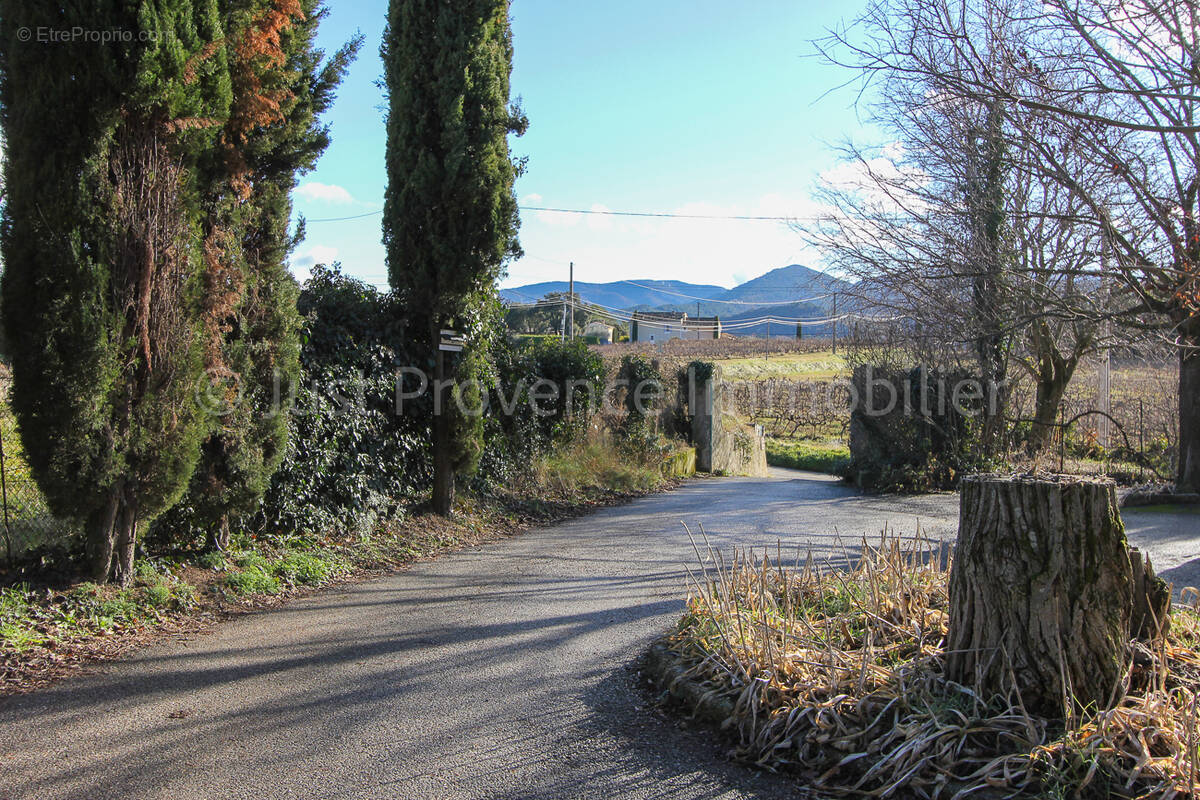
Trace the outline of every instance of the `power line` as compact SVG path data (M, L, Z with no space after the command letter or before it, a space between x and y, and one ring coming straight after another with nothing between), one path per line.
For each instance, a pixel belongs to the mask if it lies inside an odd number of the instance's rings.
M797 219L797 217L779 216L697 214L687 214L668 212L617 211L613 210L589 209L576 209L530 206L520 206L521 210L544 212L610 216L663 218L716 220L757 221L772 221L787 222Z
M757 307L780 305L789 305L823 299L830 296L829 293L808 298L783 301L760 302L732 300L723 300L712 298L707 298L680 293L641 284L626 279L619 282L656 292L706 302L742 305Z
M340 217L312 219L305 219L305 223L315 223L336 222L352 220L380 215L384 212L380 209L355 215Z
M520 210L551 213L650 218L744 221L762 221L785 222L798 221L805 218L787 216L698 214L688 214L669 212L624 211L591 209L578 209L532 206L519 206ZM382 215L383 209L348 216L328 218L306 219L306 223L321 223L347 221Z

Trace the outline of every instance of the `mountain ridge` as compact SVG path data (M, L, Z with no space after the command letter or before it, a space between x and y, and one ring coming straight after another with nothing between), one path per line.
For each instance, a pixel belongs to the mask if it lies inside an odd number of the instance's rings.
M792 264L774 269L730 289L713 285L693 284L684 281L643 279L599 284L576 281L576 292L584 302L627 311L683 311L691 316L720 317L727 326L772 315L780 320L819 319L832 315L835 292L848 290L852 285L846 281L800 264ZM566 293L568 286L566 281L550 281L500 291L502 299L516 303L534 302L551 292ZM736 335L764 335L770 327L771 335L794 335L794 323L781 321L732 329ZM807 335L827 335L826 325L804 330Z

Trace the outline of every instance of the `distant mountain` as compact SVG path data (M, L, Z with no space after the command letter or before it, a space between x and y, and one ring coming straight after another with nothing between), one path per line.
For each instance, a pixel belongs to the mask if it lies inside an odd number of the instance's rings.
M753 337L764 336L794 338L796 324L793 320L818 320L829 316L830 308L826 301L816 301L777 306L747 308L721 314L722 325L726 332L734 336L743 337ZM832 325L804 325L804 336L815 338L828 337L832 331ZM751 325L744 324L749 320L759 320L768 316L775 319L770 322L761 322Z
M620 309L651 308L680 301L686 302L680 295L708 298L730 291L721 286L693 284L674 280L646 280L593 283L575 282L575 291L583 301ZM533 302L551 293L565 293L569 290L567 281L551 281L500 290L500 295L503 300L516 303Z
M800 300L848 288L851 284L837 278L798 264L794 264L773 270L712 298L717 300L768 303L790 300Z
M723 320L762 317L769 313L776 316L808 319L829 316L832 309L832 292L845 291L852 285L847 282L801 265L790 265L772 271L712 297L704 302L677 300L659 305L640 307L634 310L661 310L684 311L692 315L720 316ZM797 313L796 303L787 303L791 299L802 305L801 313ZM760 335L765 331L765 324L762 330L754 329L754 333Z
M682 311L692 316L719 316L729 333L738 336L763 336L770 329L771 336L794 336L796 319L815 320L832 316L834 292L847 292L853 284L796 263L776 269L731 289L716 286L692 284L680 281L636 280L600 284L575 282L576 291L584 301L631 311L638 310ZM501 298L511 302L532 302L552 292L567 292L567 282L555 281L528 285L501 291ZM804 335L818 337L831 335L831 325L805 326ZM780 321L739 327L739 323L764 318L769 315ZM854 301L847 297L839 300L839 313L849 310Z

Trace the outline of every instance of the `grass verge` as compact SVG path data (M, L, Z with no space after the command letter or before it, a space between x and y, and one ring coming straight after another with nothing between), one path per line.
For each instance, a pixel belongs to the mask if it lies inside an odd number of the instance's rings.
M452 520L413 509L381 524L366 535L266 538L238 535L227 552L187 552L138 560L135 580L127 588L61 579L19 582L0 589L0 696L35 689L66 675L81 664L118 657L165 634L195 631L234 614L271 606L337 582L387 573L450 551L575 516L671 485L659 471L585 448L556 455L533 480L490 495L461 494Z
M819 441L795 439L783 439L768 437L766 441L767 459L768 464L773 466L833 474L837 474L849 462L850 456L848 447L840 442Z
M708 575L697 581L677 629L662 642L647 663L688 707L736 736L738 757L766 768L792 770L824 796L1090 798L1172 798L1200 796L1197 709L1200 699L1200 617L1195 606L1175 610L1169 640L1153 649L1138 645L1128 694L1113 710L1082 715L1067 725L1036 718L1015 702L983 701L974 691L943 678L943 647L948 615L947 573L940 548L886 538L875 548L865 545L853 565L804 563L785 568L766 554L758 560L740 552L727 562L710 553Z

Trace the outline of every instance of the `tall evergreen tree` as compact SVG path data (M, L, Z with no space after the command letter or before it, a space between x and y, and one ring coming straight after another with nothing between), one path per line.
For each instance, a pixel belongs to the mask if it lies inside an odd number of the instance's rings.
M512 49L507 0L391 0L382 51L388 100L387 187L382 223L390 283L406 302L410 335L428 343L428 366L433 366L435 391L454 375L456 365L438 351L439 332L447 327L470 334L482 323L480 312L507 260L521 254L517 238L519 216L513 185L523 166L509 155L508 134L523 134L528 121L509 97ZM467 470L477 455L480 426L458 413L457 404L444 397L433 421L434 471L433 505L437 513L448 514L453 504L455 473ZM479 360L477 355L465 360L464 368Z
M233 105L209 164L206 195L204 309L206 334L205 363L211 383L207 397L215 422L183 506L209 534L211 545L221 549L227 544L230 517L250 511L263 494L286 449L289 391L299 372L299 322L296 286L285 261L304 233L289 234L291 194L297 175L312 168L329 143L329 132L319 119L332 103L337 88L362 41L358 35L323 64L324 54L314 45L318 27L326 13L320 0L226 0L221 10L228 38Z
M197 165L213 146L221 122L228 116L231 92L217 0L105 0L84 4L0 0L0 116L8 146L4 180L8 192L0 238L4 257L3 316L12 356L12 401L33 473L55 512L84 521L92 574L98 579L129 580L138 529L179 497L192 473L207 424L195 398L203 366L199 293L201 222ZM76 28L128 31L120 40L49 47L23 40L22 31Z

